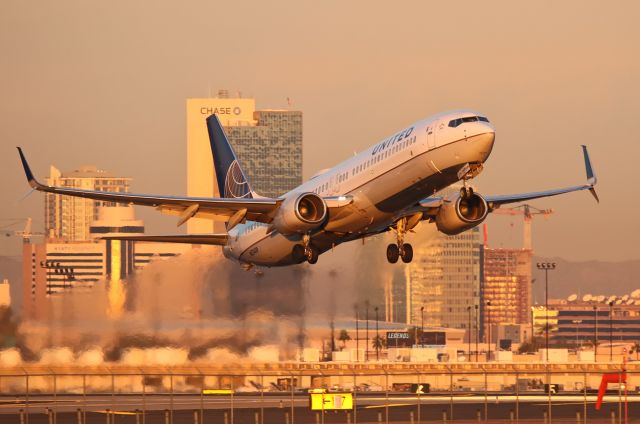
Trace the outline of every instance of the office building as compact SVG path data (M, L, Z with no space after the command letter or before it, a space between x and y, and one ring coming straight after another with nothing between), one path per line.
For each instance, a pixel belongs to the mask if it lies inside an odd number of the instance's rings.
M479 229L475 228L454 236L447 236L438 232L433 225L421 224L417 235L411 238L414 249L414 257L412 262L406 266L407 322L416 325L424 325L462 329L475 329L476 308L479 304L479 295L481 270ZM471 332L467 331L467 338Z
M404 267L396 267L391 275L388 275L384 282L384 301L385 309L384 318L386 322L403 323L407 323L407 295L406 291L407 287ZM375 243L381 251L385 247L384 243Z
M587 300L581 300L577 299L573 301L554 299L549 302L550 330L550 343L556 346L581 347L592 346L596 340L599 346L609 346L610 342L617 345L640 343L640 297L633 298L628 295L623 296L595 297L591 299L586 295ZM534 317L536 317L536 309L540 310L540 318L535 320L535 326L538 335L544 335L543 331L545 323L542 315L543 307L534 308ZM602 350L600 354L607 353Z
M62 196L49 193L45 193L45 236L51 239L61 240L73 242L78 241L87 241L91 239L90 226L98 216L98 208L105 206L113 206L114 203L69 196ZM61 172L51 165L50 175L47 179L47 184L69 188L118 192L128 192L131 178L115 176L106 171L98 169L94 166L84 166L70 172Z
M75 290L90 289L96 285L103 285L124 280L137 269L142 268L152 261L172 257L190 250L192 246L185 244L138 242L115 240L97 240L98 237L120 234L144 234L144 225L142 221L135 219L133 206L106 206L98 208L98 217L89 228L90 240L73 242L64 240L49 239L37 244L23 243L23 317L27 319L41 319L47 317L48 307L48 298L52 296L63 296L67 291Z
M528 249L518 249L488 248L483 249L484 265L484 272L482 285L483 305L483 323L485 328L489 322L493 325L525 324L530 322L531 306L531 287L532 271L531 264L532 252Z
M255 99L243 98L229 98L225 91L220 91L217 98L187 99L187 195L198 197L211 197L220 196L214 174L211 149L205 119L212 114L217 114L251 184L254 190L263 196L277 197L294 188L302 183L302 112L285 110L256 110ZM188 233L205 233L214 231L214 222L195 218L187 222Z

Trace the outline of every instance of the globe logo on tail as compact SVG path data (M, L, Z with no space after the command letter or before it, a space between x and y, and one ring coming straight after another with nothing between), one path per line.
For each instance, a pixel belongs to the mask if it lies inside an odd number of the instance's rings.
M225 179L224 196L227 198L252 198L249 184L244 175L236 159L234 160L229 167Z

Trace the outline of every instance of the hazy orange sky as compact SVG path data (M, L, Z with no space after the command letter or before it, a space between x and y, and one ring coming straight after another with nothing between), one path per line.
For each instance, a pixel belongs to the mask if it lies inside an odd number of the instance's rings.
M640 193L634 178L640 151L638 132L640 105L639 2L564 1L560 2L456 2L286 1L270 2L64 1L50 2L3 1L0 7L0 182L0 227L10 218L33 217L36 230L43 226L43 194L35 193L20 200L29 191L14 146L23 146L37 176L44 180L50 163L65 171L88 163L134 179L132 191L162 194L186 193L185 100L224 88L257 98L258 108L283 108L288 96L304 114L304 176L338 162L416 120L448 109L473 108L488 116L497 128L496 145L483 174L474 182L484 194L505 194L582 183L585 178L579 144L588 144L599 179L600 206L585 192L534 202L538 207L555 209L553 217L534 223L534 246L538 254L577 260L592 259L613 260L640 259L638 220ZM493 245L521 245L519 220L493 216L489 221ZM175 232L175 219L139 207L139 217L145 219L148 232ZM0 254L19 255L20 240L5 238L0 243Z

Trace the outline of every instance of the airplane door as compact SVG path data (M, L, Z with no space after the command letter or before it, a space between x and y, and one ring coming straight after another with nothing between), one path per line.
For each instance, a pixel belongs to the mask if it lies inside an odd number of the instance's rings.
M427 134L426 139L427 137L427 148L430 150L436 147L436 128L437 122L433 122L433 123L428 126L427 126L426 130Z

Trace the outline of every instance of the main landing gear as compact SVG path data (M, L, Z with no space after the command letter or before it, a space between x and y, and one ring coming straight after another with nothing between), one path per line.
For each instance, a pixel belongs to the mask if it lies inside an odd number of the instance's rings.
M293 260L297 263L301 263L305 261L311 264L317 263L319 255L318 249L310 244L310 236L307 234L305 234L302 239L303 245L297 244L292 248L292 254Z
M402 218L397 223L396 227L397 243L388 245L386 255L389 263L396 263L400 257L404 263L410 263L413 258L413 249L411 245L407 243L404 243L404 235L406 234L407 218Z

